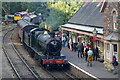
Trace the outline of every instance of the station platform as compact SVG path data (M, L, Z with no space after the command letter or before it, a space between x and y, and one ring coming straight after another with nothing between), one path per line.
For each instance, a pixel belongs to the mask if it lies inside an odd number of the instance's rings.
M92 61L92 67L88 66L87 68L87 61L86 63L85 58L81 58L81 57L78 58L77 54L77 50L76 52L72 51L66 47L63 47L61 51L62 55L66 56L69 61L69 63L76 67L77 68L79 69L77 70L82 70L82 72L88 74L88 75L93 77L96 78L100 79L101 78L105 78L103 79L108 78L110 78L108 79L115 78L113 79L118 78L118 74L115 75L111 72L106 71L104 67L104 64L97 61Z

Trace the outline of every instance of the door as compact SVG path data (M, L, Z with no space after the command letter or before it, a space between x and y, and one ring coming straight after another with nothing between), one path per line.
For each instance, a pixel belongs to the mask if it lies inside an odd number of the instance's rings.
M113 44L113 57L115 55L118 62L118 60L117 49L117 44Z

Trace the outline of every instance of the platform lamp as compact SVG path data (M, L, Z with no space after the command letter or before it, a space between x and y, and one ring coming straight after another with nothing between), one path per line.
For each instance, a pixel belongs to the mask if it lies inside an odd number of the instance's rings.
M97 28L94 28L93 33L93 37L96 37L98 32L96 29Z
M59 27L60 39L62 36L62 30L60 25Z
M93 37L94 40L97 36L98 31L97 31L95 27L93 31L93 35L94 39ZM93 49L93 44L92 47Z

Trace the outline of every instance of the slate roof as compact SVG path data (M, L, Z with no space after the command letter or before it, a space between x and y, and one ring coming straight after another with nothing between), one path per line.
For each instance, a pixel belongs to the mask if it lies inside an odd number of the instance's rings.
M115 32L112 32L112 33L105 37L104 36L104 40L113 41L120 41L120 38L116 35L119 35Z
M104 27L104 13L101 13L100 10L102 5L102 1L98 6L97 2L88 2L84 4L73 16L68 22L69 23L77 24L84 25L93 26Z

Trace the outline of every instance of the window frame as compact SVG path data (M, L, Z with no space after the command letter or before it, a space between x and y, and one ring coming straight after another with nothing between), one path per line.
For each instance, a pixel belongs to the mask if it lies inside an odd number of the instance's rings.
M113 29L117 29L117 15L116 11L113 11Z
M106 45L106 58L109 59L110 59L110 44L108 42Z
M117 46L119 45L115 44L112 44L113 53L112 51L113 56L117 56L116 57L118 62L118 50ZM115 49L114 50L115 47L116 45L116 51L114 51ZM116 55L115 54L116 52Z

